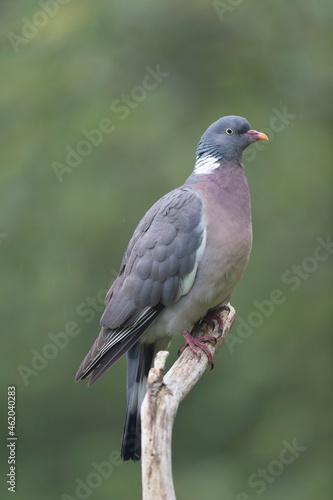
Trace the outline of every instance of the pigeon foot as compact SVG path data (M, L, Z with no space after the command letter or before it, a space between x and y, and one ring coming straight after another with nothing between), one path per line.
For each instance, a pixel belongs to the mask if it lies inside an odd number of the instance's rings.
M218 324L220 333L219 337L222 336L223 332L223 321L220 315L223 311L227 311L230 312L230 307L226 305L224 305L217 309L209 311L205 317L203 319L204 322L209 323L216 321Z
M214 367L213 357L210 351L205 344L205 342L214 342L216 345L216 338L212 335L207 335L199 337L193 337L188 331L184 331L183 335L186 341L179 349L178 354L180 355L188 345L194 353L196 353L200 361L201 358L201 350L207 355L210 366L212 371Z

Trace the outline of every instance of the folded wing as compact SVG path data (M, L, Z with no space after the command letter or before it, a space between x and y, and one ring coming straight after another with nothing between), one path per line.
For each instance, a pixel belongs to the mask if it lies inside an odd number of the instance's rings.
M101 332L78 370L76 380L83 379L92 373L90 385L125 353L144 333L165 307L175 302L190 290L194 281L198 264L205 248L206 241L202 213L202 203L198 194L189 187L183 187L170 192L158 201L145 215L136 229L124 255L118 276L106 296L106 307L101 319Z

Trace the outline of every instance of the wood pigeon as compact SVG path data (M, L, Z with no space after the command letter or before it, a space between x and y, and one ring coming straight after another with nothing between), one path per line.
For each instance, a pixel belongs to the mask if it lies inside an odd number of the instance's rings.
M265 134L252 130L247 120L237 116L225 116L213 123L202 136L198 145L194 170L184 185L163 196L145 215L134 232L123 258L118 276L108 292L105 300L106 306L100 322L102 330L77 372L76 381L91 376L89 386L93 383L126 352L127 358L127 411L122 444L121 456L123 460L138 460L141 455L141 433L140 410L146 391L146 380L155 355L160 350L166 349L175 335L184 334L187 341L197 353L196 345L203 345L200 339L193 339L188 332L194 324L216 309L228 302L248 263L252 242L250 195L242 161L242 151L256 141L269 139Z

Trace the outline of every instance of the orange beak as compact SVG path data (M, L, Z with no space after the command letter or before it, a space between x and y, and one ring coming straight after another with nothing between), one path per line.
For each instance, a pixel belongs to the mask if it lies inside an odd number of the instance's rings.
M255 140L269 140L267 135L261 132L259 132L255 130L250 130L244 134L249 136Z

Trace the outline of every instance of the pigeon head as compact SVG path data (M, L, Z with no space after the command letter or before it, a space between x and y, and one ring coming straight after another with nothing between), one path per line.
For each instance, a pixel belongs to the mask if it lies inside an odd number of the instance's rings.
M238 116L225 116L213 123L206 131L203 135L198 145L197 156L199 159L203 154L213 156L217 159L222 160L241 160L243 150L253 143L259 140L268 140L268 137L264 134L251 129L250 125L246 119Z

